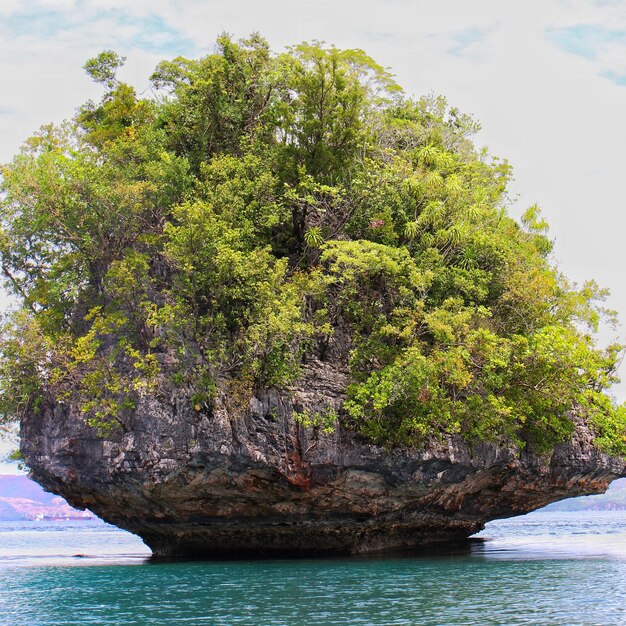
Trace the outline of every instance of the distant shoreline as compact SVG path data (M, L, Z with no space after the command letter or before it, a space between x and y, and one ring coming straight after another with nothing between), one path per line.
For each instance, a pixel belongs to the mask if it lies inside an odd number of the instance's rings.
M95 519L96 518L90 511L80 511L73 508L62 498L53 494L44 491L40 486L25 475L0 475L0 521L78 521Z

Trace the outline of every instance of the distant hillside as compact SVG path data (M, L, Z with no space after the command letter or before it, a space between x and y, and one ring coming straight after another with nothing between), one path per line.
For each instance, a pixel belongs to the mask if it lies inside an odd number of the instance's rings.
M0 475L0 521L9 521L34 519L65 519L70 518L74 519L78 517L92 518L94 516L89 512L78 511L68 505L63 498L46 492L36 483L25 476L5 475Z
M606 510L626 510L626 477L613 482L605 494L579 497L565 500L551 504L543 509L546 511L572 511L595 510L601 511Z
M0 475L0 497L9 498L24 498L32 500L42 504L48 504L57 497L53 494L46 492L36 483L23 475Z

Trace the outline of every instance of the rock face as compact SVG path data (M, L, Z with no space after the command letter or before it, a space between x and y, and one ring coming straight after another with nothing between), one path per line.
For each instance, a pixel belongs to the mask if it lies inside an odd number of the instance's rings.
M157 556L312 555L387 551L462 539L482 529L488 520L524 513L566 497L603 492L612 480L626 474L624 461L609 457L593 447L593 435L581 422L571 442L556 449L550 459L485 443L470 448L459 436L433 441L423 449L386 449L365 443L352 433L339 429L329 435L293 421L293 410L339 406L346 381L344 373L317 361L308 366L302 384L289 395L269 392L237 406L236 396L225 394L211 410L196 410L182 393L144 399L125 426L104 438L85 425L82 417L66 406L49 407L22 424L22 451L33 478L48 490L63 496L73 507L88 508L107 521L139 535Z

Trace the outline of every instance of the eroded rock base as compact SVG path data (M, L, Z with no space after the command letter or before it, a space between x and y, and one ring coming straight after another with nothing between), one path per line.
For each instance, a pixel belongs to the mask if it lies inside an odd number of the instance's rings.
M611 457L596 449L592 430L581 420L576 421L573 436L548 455L495 443L469 443L459 435L432 438L419 448L399 447L390 449L373 445L339 424L333 433L303 426L292 418L295 410L321 411L325 407L340 406L347 382L342 372L321 362L312 365L300 387L283 396L272 390L251 399L246 409L236 414L226 396L210 411L195 411L182 391L174 390L170 397L145 397L124 426L103 437L86 425L81 412L64 405L44 406L39 413L22 422L21 449L33 478L48 490L65 497L72 506L90 509L104 520L141 536L156 555L201 558L223 558L241 556L315 556L388 552L462 540L480 530L490 520L523 514L564 498L604 492L611 481L626 474L625 460Z

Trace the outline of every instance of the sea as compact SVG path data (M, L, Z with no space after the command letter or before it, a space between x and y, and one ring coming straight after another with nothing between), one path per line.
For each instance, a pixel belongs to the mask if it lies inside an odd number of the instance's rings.
M407 626L536 625L626 625L626 511L556 512L552 511L492 522L467 544L449 553L409 554L383 557L327 558L300 560L200 561L160 562L151 560L149 551L139 538L98 521L0 522L0 624L9 626L106 625L316 626L329 625Z

